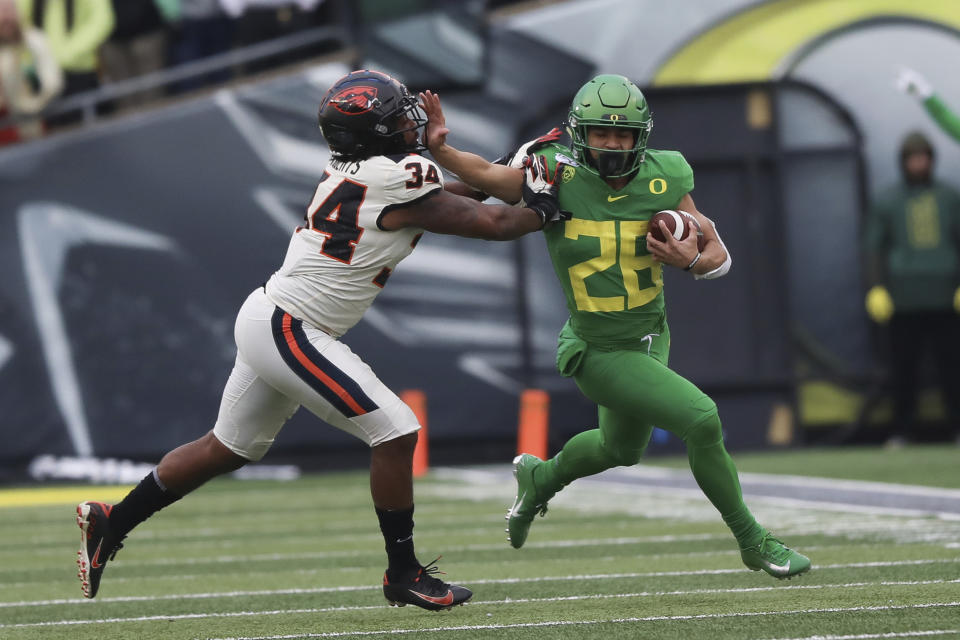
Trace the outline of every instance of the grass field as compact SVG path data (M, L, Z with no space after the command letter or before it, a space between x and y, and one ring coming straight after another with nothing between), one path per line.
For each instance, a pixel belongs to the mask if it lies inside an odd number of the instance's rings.
M514 493L508 467L437 469L417 483L416 535L421 562L443 554L440 564L449 579L474 588L473 602L443 613L386 606L378 585L386 560L363 473L310 475L293 482L218 480L136 529L107 571L96 601L82 600L74 560L80 533L74 522L75 491L65 488L0 492L0 532L7 543L0 552L0 639L41 639L350 638L409 637L466 640L477 638L660 639L960 638L960 514L925 515L877 508L747 498L757 517L789 544L811 556L815 568L802 578L781 582L743 568L733 540L710 505L697 492L651 488L600 479L572 484L552 502L548 517L536 520L526 547L517 552L505 543L503 514ZM888 452L877 449L808 451L735 457L742 471L833 477L943 487L938 495L960 497L960 448L946 445ZM99 487L78 492L90 498L115 499L117 488ZM683 465L681 460L652 460L666 469Z

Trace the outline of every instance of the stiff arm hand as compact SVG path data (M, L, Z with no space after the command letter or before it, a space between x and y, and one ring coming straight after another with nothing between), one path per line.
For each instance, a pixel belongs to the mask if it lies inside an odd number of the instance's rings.
M448 131L439 98L434 92L426 91L419 94L420 101L428 120L424 135L424 141L435 161L471 187L509 203L517 203L522 197L523 170L493 163L478 155L460 150L446 143Z

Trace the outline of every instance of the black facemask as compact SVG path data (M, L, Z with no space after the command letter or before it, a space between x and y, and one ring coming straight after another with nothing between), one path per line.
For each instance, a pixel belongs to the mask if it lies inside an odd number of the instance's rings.
M598 171L600 177L605 178L620 175L624 173L630 161L633 154L620 152L599 152L594 164Z

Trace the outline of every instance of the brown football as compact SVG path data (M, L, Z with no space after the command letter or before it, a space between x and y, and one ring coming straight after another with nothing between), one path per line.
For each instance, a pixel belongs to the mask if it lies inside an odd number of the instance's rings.
M683 211L666 210L662 210L653 215L649 222L649 230L651 235L660 242L664 242L665 238L659 224L662 221L668 232L678 240L682 240L688 237L689 233L689 229L687 221L693 221L698 231L700 230L700 226L696 219L688 213ZM702 251L705 243L702 233L699 234L698 241L698 250Z

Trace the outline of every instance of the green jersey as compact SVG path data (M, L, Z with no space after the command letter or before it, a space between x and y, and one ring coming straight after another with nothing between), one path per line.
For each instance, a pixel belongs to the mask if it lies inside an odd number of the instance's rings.
M564 291L570 315L570 328L582 339L594 345L616 348L643 348L643 338L663 330L665 321L662 268L647 251L646 238L649 220L657 211L676 208L683 197L693 189L693 171L679 152L648 149L635 177L621 190L614 190L600 177L573 164L571 151L559 144L537 151L546 155L552 169L558 161L569 164L562 173L559 194L560 208L572 213L572 219L548 227L544 233L552 263Z
M864 233L865 251L874 258L874 269L883 272L869 274L872 281L887 285L897 311L919 311L951 308L955 290L960 283L960 194L943 183L935 181L929 186L910 186L901 184L888 188L880 194L866 223Z

